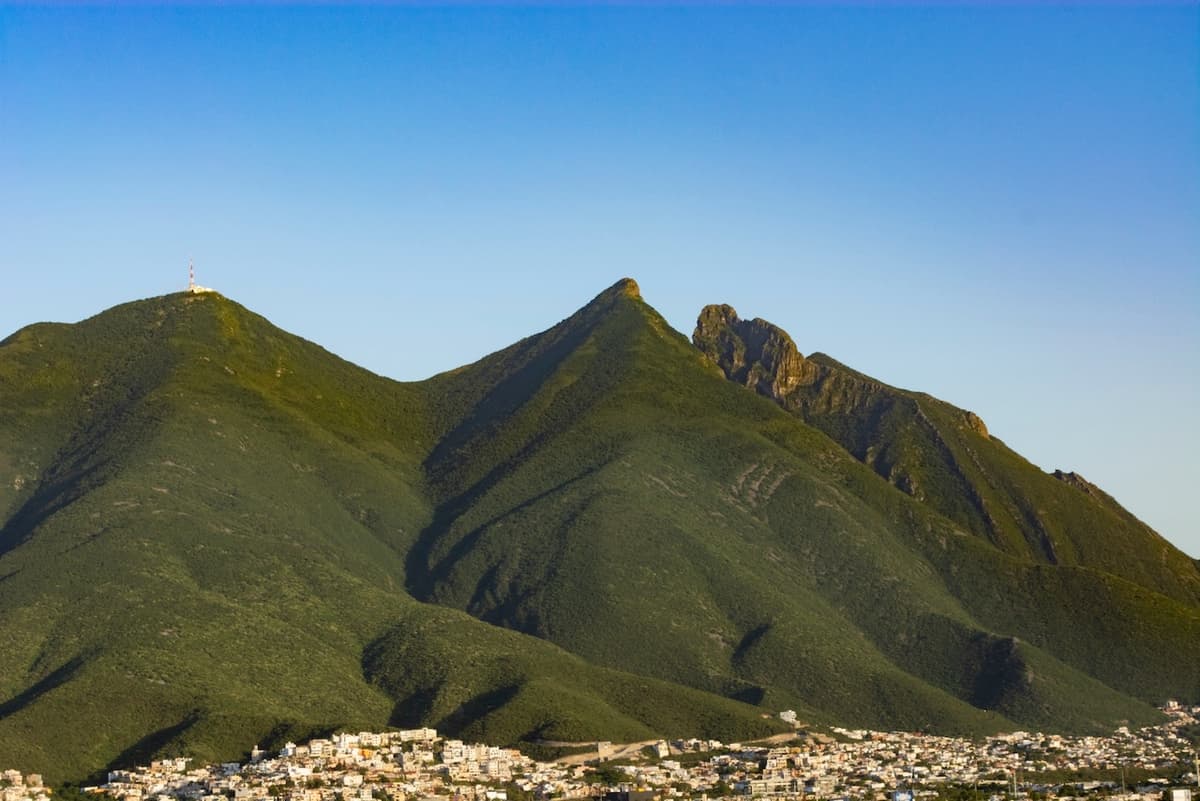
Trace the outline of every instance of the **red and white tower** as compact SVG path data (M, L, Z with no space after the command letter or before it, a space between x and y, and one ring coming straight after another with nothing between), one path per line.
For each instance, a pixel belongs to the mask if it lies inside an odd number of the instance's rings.
M198 285L195 279L194 263L189 259L189 282L187 292L193 295L205 294L215 292L212 289Z

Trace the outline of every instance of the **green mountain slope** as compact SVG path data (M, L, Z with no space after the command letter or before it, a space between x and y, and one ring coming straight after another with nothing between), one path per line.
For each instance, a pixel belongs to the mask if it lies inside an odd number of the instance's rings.
M1147 718L1148 709L1116 691L1098 692L1074 667L1026 642L1000 671L987 658L1006 630L981 624L938 576L936 564L920 550L927 542L955 535L954 526L887 486L828 438L722 379L623 282L559 326L443 378L451 394L472 399L444 448L436 449L427 464L441 500L409 563L409 586L418 597L461 608L487 620L544 637L595 661L770 705L808 704L833 720L977 731L1006 723L997 712L1016 694L1038 708L1037 718L1087 726L1118 717ZM640 632L636 648L629 648L630 629ZM984 559L1004 560L994 549Z
M5 475L10 510L0 536L0 760L62 779L167 749L184 748L206 758L238 755L251 744L343 725L383 727L401 700L364 675L364 652L400 622L450 614L418 604L404 592L404 553L429 519L420 460L432 435L422 395L412 387L377 378L277 329L224 298L174 296L124 306L76 326L34 326L0 347L4 455L24 479ZM678 705L685 713L642 710L579 686L572 705L538 721L553 730L560 717L582 731L583 711L603 707L628 730L679 733L704 728L709 715L743 734L765 729L758 712L695 692ZM445 626L423 626L405 647L454 653L493 637L487 625L460 614ZM570 687L584 671L546 643L522 636L530 672ZM440 681L459 692L492 690L460 665L447 667ZM636 678L604 673L608 696L616 692ZM486 667L494 657L485 653L474 661Z
M1046 648L1073 665L1127 692L1151 701L1177 691L1192 696L1200 687L1200 676L1192 660L1163 660L1162 652L1191 653L1200 639L1197 617L1200 577L1196 564L1094 486L1074 474L1045 474L990 435L978 416L926 395L897 389L851 370L820 353L805 359L787 333L763 320L741 320L729 306L708 306L701 313L692 341L733 383L744 384L825 433L884 479L973 537L970 543L958 537L913 542L930 558L950 590L973 615L992 630L1011 632ZM1146 664L1162 662L1160 670L1144 671Z
M489 626L455 610L413 604L364 652L365 675L398 702L388 723L395 725L428 724L485 742L589 741L608 739L627 742L694 731L738 740L781 732L786 728L748 705L670 683L595 666L548 643L517 632Z
M76 325L31 325L0 343L0 642L0 762L68 779L169 751L223 759L260 744L340 727L428 724L496 742L692 735L739 739L775 730L774 713L789 707L818 722L979 732L1021 726L1089 730L1157 719L1150 701L1200 698L1200 667L1172 656L1200 639L1200 613L1187 569L1147 552L1163 543L1153 537L1123 544L1131 566L1121 570L1093 557L1084 535L1057 564L961 522L951 510L898 490L824 429L731 382L641 299L633 281L621 281L558 325L477 362L422 382L404 384L373 376L216 294L168 296L120 306ZM1068 477L1048 480L1101 508L1098 526L1116 503ZM1078 526L1067 504L1062 526Z

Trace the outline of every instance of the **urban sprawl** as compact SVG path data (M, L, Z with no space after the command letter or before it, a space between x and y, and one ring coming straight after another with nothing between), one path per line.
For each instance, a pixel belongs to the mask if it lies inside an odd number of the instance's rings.
M571 748L572 753L549 763L535 760L517 750L443 738L432 728L372 733L343 733L297 745L290 742L275 755L254 748L249 762L190 767L188 758L164 759L145 767L109 772L106 784L83 789L99 798L132 801L414 801L437 798L458 801L517 801L603 797L614 801L735 796L754 798L860 799L899 801L938 797L948 786L978 792L977 798L1003 799L1096 794L1128 799L1192 801L1191 785L1200 784L1193 746L1181 734L1200 724L1200 707L1166 706L1167 723L1133 731L1123 727L1107 737L1014 732L976 740L911 733L832 728L826 733L803 731L754 744L726 744L712 740L661 741L617 746L604 742ZM38 775L9 770L0 774L0 801L52 801L53 795ZM1141 780L1093 777L1104 772L1140 775ZM795 716L786 712L780 716L791 723Z

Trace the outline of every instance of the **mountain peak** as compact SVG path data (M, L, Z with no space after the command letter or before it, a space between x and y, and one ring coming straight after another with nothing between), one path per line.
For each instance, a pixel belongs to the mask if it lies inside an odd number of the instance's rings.
M569 320L573 321L584 320L594 320L598 315L602 316L622 305L625 300L641 300L641 295L637 282L625 276L599 293L587 304L576 312Z
M733 307L726 304L711 304L704 307L699 314L694 338L699 337L706 338L725 328L734 326L740 321L737 312Z
M633 278L625 277L619 280L603 292L601 296L610 296L614 297L623 296L637 299L641 299L640 289L637 283Z

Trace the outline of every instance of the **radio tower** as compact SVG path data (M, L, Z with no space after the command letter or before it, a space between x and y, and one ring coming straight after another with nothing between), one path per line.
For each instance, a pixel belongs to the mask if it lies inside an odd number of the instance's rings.
M214 290L197 284L195 278L194 263L189 259L189 282L187 292L192 295L197 295L210 293L214 292Z

